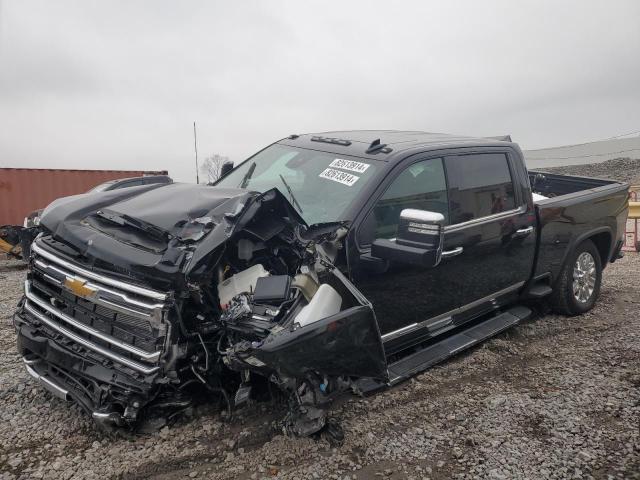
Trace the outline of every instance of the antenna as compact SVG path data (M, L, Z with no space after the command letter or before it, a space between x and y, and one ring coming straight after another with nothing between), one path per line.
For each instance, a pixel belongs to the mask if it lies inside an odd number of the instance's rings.
M196 183L199 184L199 174L198 161L197 142L196 123L194 120L193 124L194 142L195 159L196 169Z

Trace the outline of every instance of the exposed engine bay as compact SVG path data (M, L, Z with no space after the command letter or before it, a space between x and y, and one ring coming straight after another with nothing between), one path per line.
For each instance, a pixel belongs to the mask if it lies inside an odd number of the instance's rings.
M358 301L340 281L331 264L329 254L334 254L346 229L331 225L313 239L305 237L299 226L292 228L284 222L278 225L257 222L248 226L238 234L233 245L226 249L217 267L216 291L208 291L202 298L204 307L208 297L216 298L218 310L207 321L198 314L192 317L198 321L187 327L197 330L204 336L217 338L214 352L205 351L205 364L194 365L197 372L205 373L218 368L227 368L240 374L240 383L233 399L234 406L240 405L251 397L251 376L262 375L288 394L293 405L285 426L295 434L306 435L323 428L325 419L324 411L335 395L350 387L349 376L330 376L309 368L288 375L286 369L274 369L268 360L268 346L298 329L312 325L323 319L330 318L345 310L358 306ZM219 365L207 365L207 357L216 359ZM290 365L294 370L303 365Z
M142 419L159 418L170 419L200 400L220 399L229 411L275 390L288 406L281 427L295 435L309 435L324 429L332 399L349 389L357 390L355 382L366 377L386 381L387 369L381 338L371 305L333 264L340 252L347 225L338 223L307 226L277 189L261 194L240 191L225 193L215 207L189 214L189 220L175 222L172 229L147 222L160 206L136 205L137 217L122 214L128 198L105 198L113 205L61 205L42 216L43 235L35 242L24 302L14 317L21 352L31 374L61 397L81 404L103 427L136 429ZM140 264L134 266L125 257L136 253ZM147 300L154 295L163 301L150 304Z

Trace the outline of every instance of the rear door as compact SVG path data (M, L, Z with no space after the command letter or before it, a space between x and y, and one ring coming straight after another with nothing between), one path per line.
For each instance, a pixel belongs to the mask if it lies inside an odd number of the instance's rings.
M449 266L455 269L454 274L463 280L459 295L460 307L456 323L512 300L530 276L535 254L535 217L530 196L526 194L526 183L518 169L518 159L508 151L452 155L444 157L448 184L450 221L446 229L447 248L459 251L459 261Z

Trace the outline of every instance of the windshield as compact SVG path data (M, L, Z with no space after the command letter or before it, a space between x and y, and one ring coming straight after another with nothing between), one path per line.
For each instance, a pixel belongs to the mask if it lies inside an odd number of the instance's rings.
M218 182L216 186L235 188L242 186L253 191L265 192L275 187L290 201L309 225L344 220L344 213L358 193L373 177L377 169L376 162L371 160L280 145L272 145L248 160Z

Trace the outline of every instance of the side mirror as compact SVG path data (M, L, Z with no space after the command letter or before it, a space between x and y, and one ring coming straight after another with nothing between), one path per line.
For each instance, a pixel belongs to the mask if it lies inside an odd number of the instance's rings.
M232 170L233 170L234 166L233 162L229 161L226 162L225 161L221 167L220 173L220 177L218 178L222 178L225 176Z
M401 211L396 238L391 240L383 239L376 239L372 244L371 255L386 260L427 267L435 267L440 263L444 236L444 217L441 213L411 209L406 209Z

